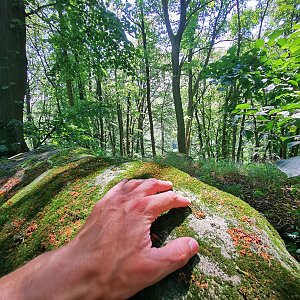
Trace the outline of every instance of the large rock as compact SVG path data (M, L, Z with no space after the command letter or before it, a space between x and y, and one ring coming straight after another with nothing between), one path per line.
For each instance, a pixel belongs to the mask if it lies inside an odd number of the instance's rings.
M96 158L83 148L58 150L46 149L17 156L8 160L1 160L0 168L0 275L6 274L42 252L58 247L66 243L74 236L89 214L94 204L106 191L123 178L147 178L151 177L173 181L175 191L193 200L191 206L185 209L174 209L158 218L151 228L151 235L154 246L159 247L176 237L191 236L197 239L200 245L199 253L183 268L172 274L157 284L140 292L132 299L300 299L300 265L290 256L277 232L258 212L239 199L205 184L176 169L151 163L133 162L124 163L114 160L105 160Z

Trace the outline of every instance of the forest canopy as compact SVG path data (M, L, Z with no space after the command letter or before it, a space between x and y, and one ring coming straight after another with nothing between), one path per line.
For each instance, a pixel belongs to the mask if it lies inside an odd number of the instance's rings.
M300 135L300 6L297 0L182 0L178 1L118 0L113 1L87 0L3 0L0 7L0 142L0 156L9 156L49 143L62 147L78 145L96 150L100 154L116 156L142 157L162 155L169 151L176 151L193 157L221 159L236 161L261 161L292 157L299 155Z

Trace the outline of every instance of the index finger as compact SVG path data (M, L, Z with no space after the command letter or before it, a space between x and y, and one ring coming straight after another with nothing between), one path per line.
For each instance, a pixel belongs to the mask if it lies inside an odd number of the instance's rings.
M168 191L172 189L172 182L168 181L158 180L154 178L149 178L151 179L147 179L141 184L136 188L133 191L133 193L138 195L139 197L143 197L157 194L158 193L164 192Z
M146 197L144 199L148 201L146 211L150 213L154 218L158 217L160 214L173 208L185 207L192 203L191 202L190 200L182 196L178 195L173 191L170 191L162 193Z

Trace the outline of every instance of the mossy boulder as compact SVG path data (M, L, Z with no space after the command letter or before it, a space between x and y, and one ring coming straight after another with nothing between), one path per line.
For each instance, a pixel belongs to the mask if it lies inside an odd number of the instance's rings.
M200 247L199 253L183 268L175 272L157 284L138 293L133 299L300 299L300 268L298 263L290 256L278 234L265 218L247 204L235 197L203 183L174 168L151 163L145 163L137 161L124 163L120 161L97 158L87 150L82 148L60 150L45 148L43 150L32 152L5 160L0 161L0 276L8 273L41 253L58 247L68 242L77 232L89 214L94 204L106 191L123 178L155 178L172 181L176 191L192 200L190 207L183 209L174 209L160 216L151 227L151 236L154 246L159 247L176 237L191 236L198 240Z

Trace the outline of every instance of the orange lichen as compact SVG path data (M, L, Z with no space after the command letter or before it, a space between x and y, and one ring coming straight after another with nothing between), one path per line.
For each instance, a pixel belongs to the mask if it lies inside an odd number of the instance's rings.
M240 247L239 253L244 256L246 255L251 256L252 256L252 252L256 249L258 254L259 255L265 260L267 260L270 265L270 260L273 258L264 250L270 246L268 245L263 244L261 240L256 234L252 234L244 232L243 230L235 227L227 231L230 235L236 247Z
M37 228L38 227L36 223L35 222L31 224L31 225L27 227L26 232L26 236L30 236Z
M244 215L244 216L241 217L241 221L246 222L250 224L253 224L253 222L249 217Z
M200 211L197 211L195 212L195 216L199 219L203 219L207 216L206 215L203 211L198 210Z

